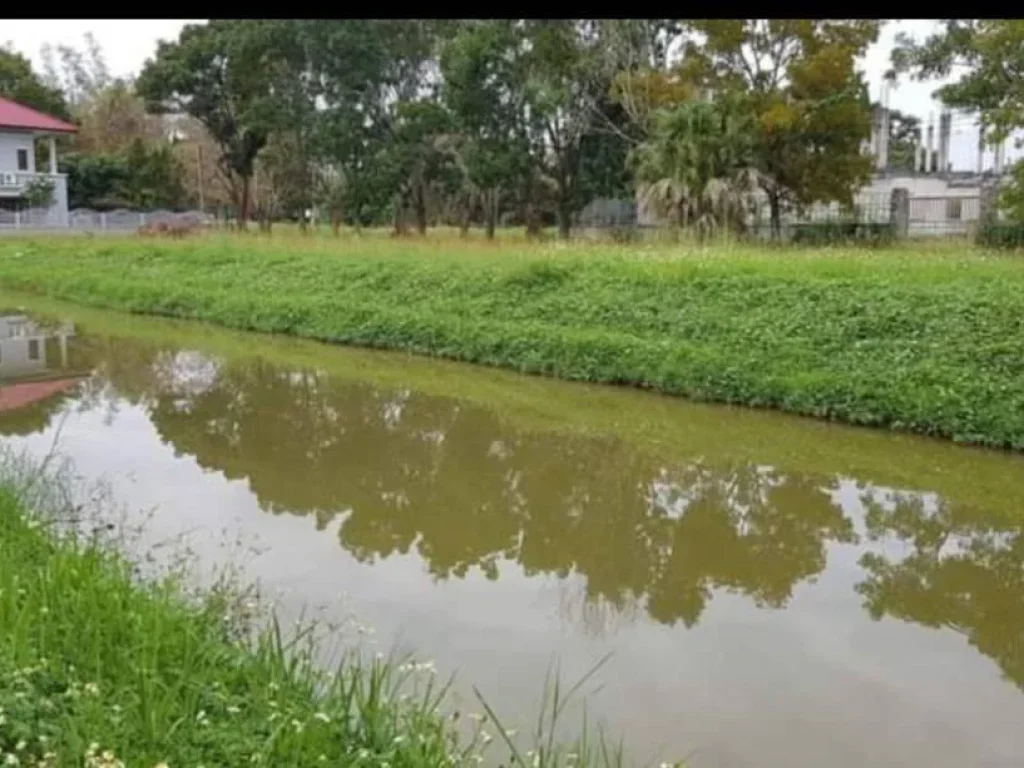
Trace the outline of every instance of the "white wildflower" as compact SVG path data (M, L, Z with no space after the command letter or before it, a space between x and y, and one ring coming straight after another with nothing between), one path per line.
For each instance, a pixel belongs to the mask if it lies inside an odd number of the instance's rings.
M319 712L315 713L314 718L321 721L328 724L331 720L330 716L323 712Z

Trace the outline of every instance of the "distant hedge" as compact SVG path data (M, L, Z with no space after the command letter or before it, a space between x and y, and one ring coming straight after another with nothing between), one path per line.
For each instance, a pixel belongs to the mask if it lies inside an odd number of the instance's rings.
M986 247L1004 249L1024 249L1024 224L999 222L986 224L980 227L978 233L978 243Z

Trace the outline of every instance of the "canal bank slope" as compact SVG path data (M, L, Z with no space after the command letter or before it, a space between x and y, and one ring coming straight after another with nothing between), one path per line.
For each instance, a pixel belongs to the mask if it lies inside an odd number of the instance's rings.
M1002 448L1024 450L1024 263L977 254L831 251L825 254L710 250L690 253L595 247L538 248L382 241L378 239L265 241L249 237L213 237L192 241L166 242L88 239L6 240L0 244L0 286L113 309L206 320L233 328L290 334L331 342L396 349L577 380L635 385L701 400L770 408L863 425L880 426Z
M291 633L273 622L254 632L247 595L227 586L198 592L188 591L178 572L140 578L137 563L124 555L120 531L100 517L83 522L83 506L66 507L69 488L46 471L4 451L0 451L0 765L52 767L78 765L100 768L201 765L454 767L478 765L497 749L508 754L492 719L471 715L467 730L451 716L446 687L432 677L433 666L390 657L365 660L351 652L331 674L317 666L311 624ZM593 735L566 745L545 742L538 752L517 749L507 764L519 766L607 766L621 764L621 751L602 752ZM79 524L77 534L66 524L73 516Z

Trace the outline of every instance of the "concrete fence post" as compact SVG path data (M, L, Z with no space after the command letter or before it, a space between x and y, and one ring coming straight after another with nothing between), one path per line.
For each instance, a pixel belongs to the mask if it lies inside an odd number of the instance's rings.
M894 230L895 236L899 238L904 238L908 236L909 230L910 197L908 189L900 187L892 190L890 202L890 220Z
M994 223L996 221L998 212L998 201L999 189L997 184L985 184L980 188L979 201L979 223L982 225Z
M100 212L100 227L102 231L106 231L107 227L107 217L106 212Z

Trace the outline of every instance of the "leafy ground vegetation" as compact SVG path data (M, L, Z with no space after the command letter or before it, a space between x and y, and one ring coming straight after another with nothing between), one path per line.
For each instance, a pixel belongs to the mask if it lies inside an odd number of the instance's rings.
M313 625L286 634L273 620L259 628L241 608L251 602L225 583L200 592L187 587L181 571L170 569L155 578L125 554L120 531L110 524L83 524L82 505L69 504L68 481L5 451L0 454L0 765L11 766L98 768L203 766L468 766L486 762L525 766L614 765L622 763L623 753L584 736L565 746L553 741L554 730L570 696L553 681L546 691L532 750L503 728L482 698L477 713L459 715L447 699L447 686L438 684L431 664L346 653L333 673L316 662Z
M116 309L205 320L235 328L297 335L331 342L398 349L571 379L636 385L699 399L772 408L859 424L883 426L1016 450L1024 447L1024 266L1017 259L956 250L806 251L570 245L549 247L400 241L378 238L262 240L254 237L213 237L179 242L54 238L0 242L0 286Z

